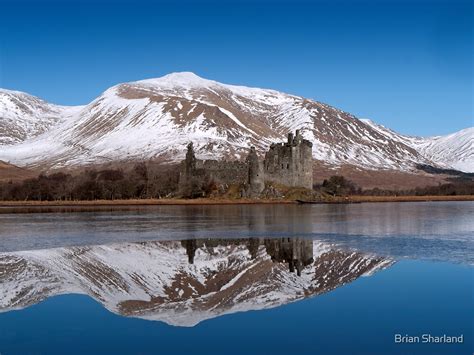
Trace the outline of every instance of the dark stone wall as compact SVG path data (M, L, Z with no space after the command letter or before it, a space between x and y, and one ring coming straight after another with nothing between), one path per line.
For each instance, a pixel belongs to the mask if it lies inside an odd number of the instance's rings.
M236 184L241 183L246 181L248 173L248 163L239 161L234 161L202 160L196 160L196 171L203 170L209 177L209 178L219 183Z

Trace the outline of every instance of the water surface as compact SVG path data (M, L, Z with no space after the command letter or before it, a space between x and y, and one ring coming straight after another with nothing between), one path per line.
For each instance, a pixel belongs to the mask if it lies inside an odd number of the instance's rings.
M474 202L437 202L433 203L389 203L346 205L320 205L162 206L106 209L84 212L66 212L61 208L42 213L0 213L0 354L136 354L222 354L287 354L296 351L302 354L382 354L426 353L452 354L473 353L473 284ZM394 342L395 334L418 336L426 333L436 336L463 336L462 344L399 344Z

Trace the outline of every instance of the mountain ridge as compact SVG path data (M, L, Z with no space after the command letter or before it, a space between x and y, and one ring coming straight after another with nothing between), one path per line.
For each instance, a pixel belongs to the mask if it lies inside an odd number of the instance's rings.
M284 140L287 133L300 129L304 138L313 141L313 159L335 166L348 164L371 170L385 170L416 171L416 164L473 169L473 130L467 129L463 154L459 154L455 139L427 138L404 136L367 120L361 120L346 112L316 101L272 90L224 84L203 78L189 72L167 74L163 77L118 84L108 89L87 105L67 107L48 104L41 100L38 104L38 112L50 112L49 116L38 117L33 106L21 111L23 107L1 104L13 100L0 96L0 122L9 122L2 130L0 124L0 159L24 167L62 168L124 160L128 161L154 159L174 162L183 158L186 144L193 140L198 157L205 159L227 158L232 159L244 159L250 146L256 146L258 153L263 154L271 143ZM24 133L12 137L12 132L18 131L12 118L16 115ZM39 120L43 124L38 128L34 123ZM10 92L14 97L19 92ZM445 144L450 149L442 149ZM453 164L454 159L461 164Z

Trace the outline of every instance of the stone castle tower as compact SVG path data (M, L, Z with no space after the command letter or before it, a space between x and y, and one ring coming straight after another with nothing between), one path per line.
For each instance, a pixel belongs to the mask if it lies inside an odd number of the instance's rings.
M263 163L259 160L254 146L253 148L252 146L246 161L248 165L248 180L247 182L249 191L248 192L250 196L254 196L260 194L264 189L265 186L264 179Z
M183 175L184 173L185 178L192 176L195 173L196 169L196 163L197 159L196 159L193 147L193 143L191 142L187 145L187 149L185 161Z
M272 144L264 159L264 166L265 180L288 186L297 187L303 187L309 189L313 189L312 153L312 142L302 138L299 130L296 130L296 135L289 133L287 143Z

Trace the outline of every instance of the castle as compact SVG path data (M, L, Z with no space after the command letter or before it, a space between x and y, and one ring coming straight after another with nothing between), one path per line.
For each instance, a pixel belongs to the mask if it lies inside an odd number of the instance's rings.
M259 160L255 147L251 147L250 151L245 161L205 160L196 159L192 143L188 144L185 160L181 162L179 183L181 188L193 183L209 181L225 184L241 184L245 186L245 196L257 196L265 189L265 183L271 182L291 187L299 187L312 189L313 185L312 162L312 143L301 136L300 132L296 129L296 134L289 133L287 143L273 143L266 153L263 161Z

